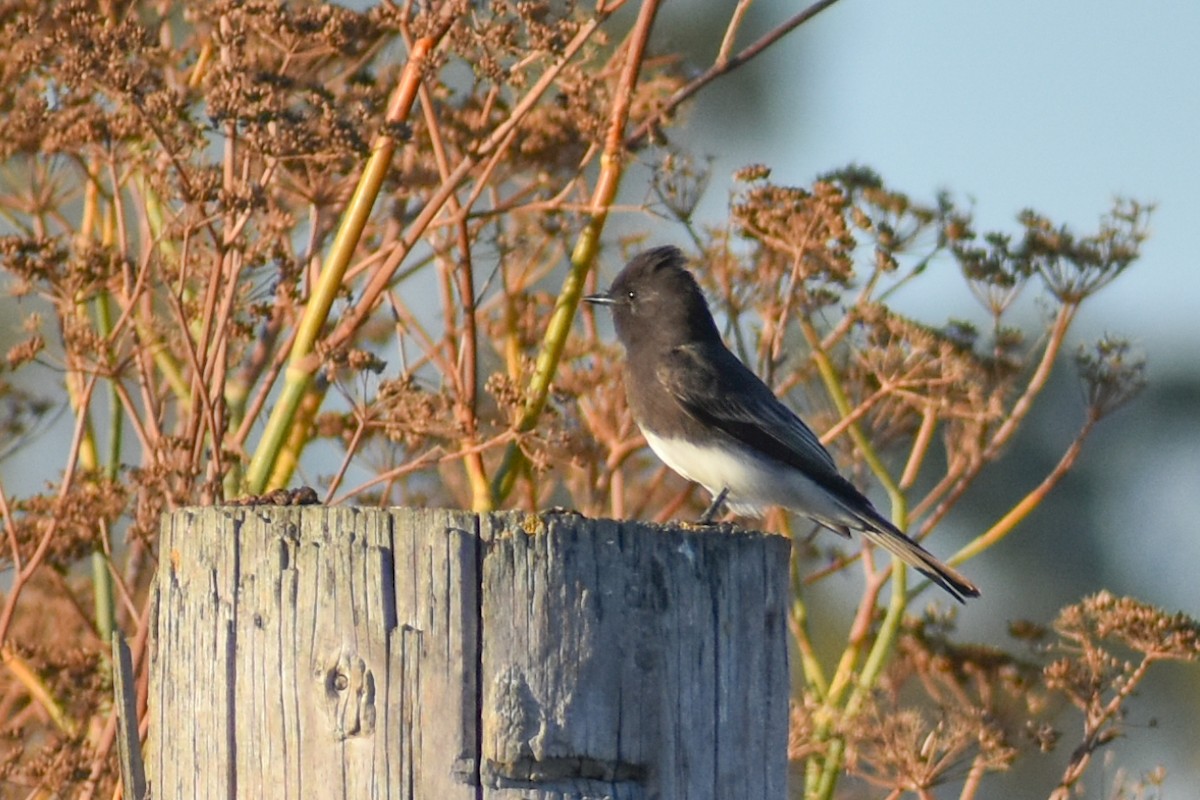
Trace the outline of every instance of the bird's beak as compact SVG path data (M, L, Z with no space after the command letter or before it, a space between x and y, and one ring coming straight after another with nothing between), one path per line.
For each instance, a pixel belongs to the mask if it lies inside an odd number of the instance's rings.
M599 293L585 296L581 299L588 303L598 305L614 305L615 301L608 292Z

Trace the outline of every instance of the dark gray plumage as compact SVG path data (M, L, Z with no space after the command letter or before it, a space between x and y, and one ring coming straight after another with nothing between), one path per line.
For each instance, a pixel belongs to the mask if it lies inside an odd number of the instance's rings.
M677 473L704 486L715 498L702 520L709 521L725 499L735 512L754 515L773 505L789 508L842 535L855 529L925 575L960 601L980 594L976 586L897 529L858 489L838 472L835 462L809 427L777 399L773 392L724 345L701 292L677 248L663 246L640 253L626 265L607 291L584 299L611 308L618 338L626 349L626 394L635 419L654 452Z

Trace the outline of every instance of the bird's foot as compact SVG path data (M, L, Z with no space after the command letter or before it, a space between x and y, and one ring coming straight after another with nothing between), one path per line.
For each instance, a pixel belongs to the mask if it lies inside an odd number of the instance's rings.
M729 492L728 487L725 487L716 495L710 505L697 521L697 524L705 526L716 524L716 518L722 507Z

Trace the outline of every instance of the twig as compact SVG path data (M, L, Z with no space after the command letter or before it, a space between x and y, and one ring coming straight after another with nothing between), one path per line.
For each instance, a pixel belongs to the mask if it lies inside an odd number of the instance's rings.
M966 561L1001 541L1043 501L1073 467L1082 451L1083 445L1098 420L1090 415L1087 420L1059 461L1043 480L985 532L981 534L947 560L950 565L958 564ZM935 515L922 525L923 532L935 525L939 519Z
M967 489L988 462L994 459L1015 433L1048 380L1078 306L1064 303L1060 308L1052 327L1041 359L1023 393L1017 400L1005 421L992 437L980 456L964 474L950 474L936 485L912 510L913 518L921 517L938 502L938 509L930 516L940 519Z
M326 340L326 347L335 348L343 345L364 322L405 257L465 178L481 159L488 156L505 141L559 76L562 70L591 37L607 17L607 11L584 24L564 49L559 59L544 72L503 122L473 151L465 156L429 200L409 227L408 234L375 273L364 289L356 308L348 314Z
M640 124L625 140L626 148L635 149L639 147L658 123L662 119L681 104L717 78L733 70L757 56L791 31L834 4L837 0L819 0L775 28L735 55L722 62L715 63L708 69L679 89L658 109Z
M275 463L318 364L314 351L318 335L326 322L354 248L361 234L390 164L396 141L392 135L381 135L377 139L361 178L346 210L320 279L311 296L299 324L291 353L284 388L248 467L246 478L247 489L252 493L262 492L275 474ZM407 118L416 99L424 62L450 25L448 20L435 37L424 37L416 42L399 83L389 102L386 119L390 123L398 123ZM366 306L374 306L374 297Z
M582 294L584 282L592 264L607 217L608 209L616 195L622 173L623 136L650 33L659 4L657 0L644 0L628 44L625 62L616 87L600 170L594 190L592 215L577 241L571 259L571 268L560 291L543 339L523 408L513 427L519 433L527 432L535 426L548 397L552 379L557 369ZM497 506L511 492L521 452L511 444L493 480L491 506Z

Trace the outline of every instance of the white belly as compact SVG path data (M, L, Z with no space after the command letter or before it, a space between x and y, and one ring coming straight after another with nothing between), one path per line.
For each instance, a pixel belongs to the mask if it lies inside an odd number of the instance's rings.
M840 526L850 524L858 528L857 522L830 493L795 468L758 455L749 450L700 446L683 439L660 437L648 431L643 431L648 444L660 459L680 475L703 486L714 496L724 489L728 489L727 502L735 513L752 516L760 514L769 507L778 505L806 515L820 521Z

